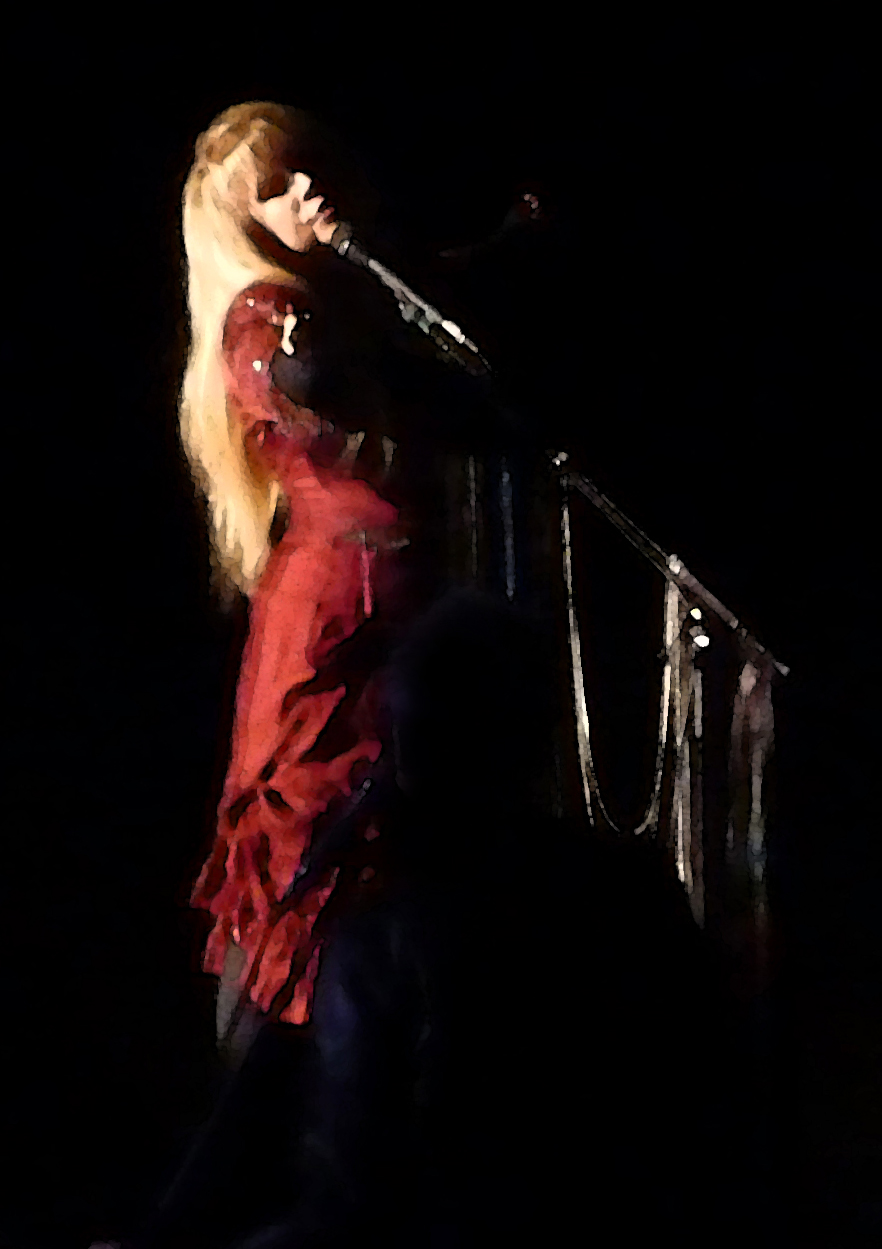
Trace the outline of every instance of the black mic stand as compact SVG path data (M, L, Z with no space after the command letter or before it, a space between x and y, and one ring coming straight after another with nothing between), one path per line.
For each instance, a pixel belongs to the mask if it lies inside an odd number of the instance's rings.
M342 222L335 232L331 245L337 253L356 265L373 273L395 296L402 317L405 321L413 324L433 340L441 353L472 376L485 376L491 372L490 365L476 346L453 321L444 317L439 311L418 295L389 269L371 256L353 237L349 226Z

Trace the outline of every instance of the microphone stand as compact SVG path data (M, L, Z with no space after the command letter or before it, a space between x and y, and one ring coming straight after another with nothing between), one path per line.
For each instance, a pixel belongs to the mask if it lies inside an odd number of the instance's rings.
M475 345L454 322L445 318L439 311L418 295L390 270L368 254L352 236L351 227L342 222L334 233L331 245L337 253L356 265L373 273L395 296L403 320L414 324L437 344L442 353L472 376L484 376L492 372L490 364Z
M432 339L444 354L473 376L483 376L492 372L490 364L477 347L458 326L416 293L388 268L372 257L353 236L352 228L347 222L340 222L333 234L330 245L338 254L353 263L372 272L394 294L403 319L414 324ZM440 254L449 258L477 255L492 248L514 233L548 224L555 214L548 214L536 194L529 191L520 195L506 216L500 228L485 242L470 248L449 250Z

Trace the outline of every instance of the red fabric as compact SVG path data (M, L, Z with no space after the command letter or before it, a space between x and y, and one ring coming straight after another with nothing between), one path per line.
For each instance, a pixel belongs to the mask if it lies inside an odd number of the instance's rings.
M241 293L230 309L223 341L231 410L243 423L248 453L256 469L278 476L289 503L291 520L274 550L250 605L250 629L239 678L231 760L225 784L214 847L194 889L192 904L208 909L216 920L205 950L204 970L220 976L230 939L247 954L241 985L255 972L250 998L266 1012L288 977L293 955L310 941L315 919L335 886L333 875L317 885L295 913L274 916L273 907L282 899L309 844L313 823L335 797L349 793L354 766L377 761L382 748L365 701L349 716L356 744L328 762L304 759L346 694L345 684L319 692L300 691L325 669L339 644L353 635L376 609L375 561L386 552L399 513L368 484L353 478L343 440L307 410L296 407L270 382L270 363L281 342L285 313L304 304L298 288L260 285ZM282 1020L299 1025L308 1019L318 950L314 951Z

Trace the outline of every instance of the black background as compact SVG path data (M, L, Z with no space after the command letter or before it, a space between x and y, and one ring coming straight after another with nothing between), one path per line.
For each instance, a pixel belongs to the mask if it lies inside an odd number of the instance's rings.
M202 922L185 908L188 890L208 847L242 622L219 614L209 600L206 541L175 439L175 399L185 349L177 211L194 138L222 107L260 97L311 108L340 129L364 162L385 206L377 243L452 301L509 363L524 409L656 542L673 551L792 669L777 701L779 791L772 878L785 955L777 990L785 1080L776 1127L778 1182L816 1244L859 1244L879 1216L878 973L870 808L877 767L868 736L877 604L869 528L876 495L871 394L869 222L876 151L862 28L771 29L674 23L569 32L559 11L549 32L535 15L472 27L439 11L404 38L342 19L293 19L289 37L278 15L240 17L191 41L141 28L106 53L81 31L53 35L52 68L13 113L28 146L26 200L48 210L46 224L28 243L28 339L38 356L22 412L8 423L24 504L12 536L11 752L13 933L9 1025L16 1058L6 1071L10 1158L3 1230L12 1245L74 1247L131 1222L205 1107L213 1077L213 985L197 971ZM658 593L623 550L619 566L598 535L591 587L591 693L599 767L613 811L627 818L643 803ZM561 228L464 276L444 275L431 258L440 248L489 236L525 179L546 186ZM41 435L21 457L25 428ZM745 1203L754 1160L744 1158Z

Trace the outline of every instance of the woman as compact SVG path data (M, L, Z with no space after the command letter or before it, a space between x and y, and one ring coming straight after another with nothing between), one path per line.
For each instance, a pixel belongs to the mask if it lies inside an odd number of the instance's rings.
M381 492L394 452L393 441L369 427L370 410L355 410L362 428L348 431L311 407L320 381L325 329L320 284L305 278L307 253L330 243L336 227L333 209L315 189L312 174L299 167L307 124L300 114L274 105L248 104L225 111L200 138L183 198L192 345L182 393L180 427L194 473L208 501L219 579L249 596L250 627L238 687L232 754L220 808L216 842L193 893L194 904L208 909L216 920L205 953L205 969L223 978L218 1001L218 1037L226 1036L239 998L266 1013L291 972L292 956L309 944L314 920L335 885L333 871L317 882L295 911L281 907L321 816L348 795L380 757L383 747L371 715L368 671L350 665L348 684L337 661L343 647L391 597L395 553L402 545L397 509ZM293 1024L306 1022L317 962L309 958L282 1019Z
M216 582L226 596L242 593L248 602L249 630L239 677L231 753L213 846L193 892L193 903L213 916L203 967L218 977L217 1036L233 1067L252 1059L191 1156L143 1243L213 1243L208 1209L225 1176L243 1197L256 1187L268 1208L268 1117L253 1108L283 1106L299 1064L291 1061L291 1038L306 1033L322 941L316 921L363 889L382 857L385 784L374 784L372 805L355 802L389 768L392 736L381 728L375 680L408 619L444 585L457 562L471 569L483 552L463 529L462 512L472 488L472 530L481 471L463 457L457 431L442 428L451 408L441 370L421 357L418 333L407 354L387 349L403 332L396 309L372 282L332 251L336 215L314 173L334 184L336 207L357 226L372 197L309 118L275 104L255 103L228 108L200 137L182 198L191 344L180 404L182 442L208 508ZM229 1163L230 1141L251 1139L260 1177L253 1185ZM308 858L345 817L350 854ZM454 388L459 417L475 412L480 402ZM232 1229L237 1216L215 1212L218 1232ZM261 1090L248 1089L254 1067L263 1071ZM242 1127L253 1111L260 1122Z
M213 847L193 891L193 905L209 910L214 922L204 954L204 970L219 977L217 1037L232 1067L239 1067L283 986L289 990L275 1013L285 1026L308 1022L319 949L313 924L336 885L339 865L317 869L293 907L285 899L324 816L330 824L384 752L371 702L371 677L383 652L383 630L391 625L395 558L403 548L396 506L386 498L395 446L383 421L385 395L372 384L371 358L386 323L362 286L353 293L351 270L327 248L336 228L334 209L317 186L313 171L321 167L349 221L369 226L373 194L315 120L296 110L257 101L228 108L200 135L182 199L191 345L180 398L181 439L208 510L215 583L226 602L241 593L248 603L249 630L238 681L232 746ZM267 1106L285 1104L285 1084L297 1064L285 1046L270 1075L271 1089L254 1094L246 1078L234 1080L138 1243L212 1243L237 1222L231 1208L216 1212L216 1194L231 1180L242 1198L242 1223L254 1191L240 1165L224 1168L238 1138L251 1136L236 1107L258 1108L250 1152L270 1149Z
M218 1001L218 1036L235 1041L238 1003L254 1018L269 1012L286 984L290 998L279 1018L300 1025L308 1019L318 953L312 927L335 886L335 868L313 874L293 907L287 897L308 851L389 756L377 723L375 676L406 620L456 580L478 581L494 559L510 582L510 560L488 551L512 546L501 515L481 533L481 453L497 436L482 385L441 370L419 333L409 339L389 294L331 250L337 216L312 172L317 164L358 202L343 206L355 223L372 196L342 163L331 141L299 112L270 104L246 104L225 111L200 138L183 196L192 345L181 397L181 430L191 464L209 506L218 578L248 595L250 627L238 685L232 754L220 808L216 841L192 897L215 917L203 965L223 981ZM497 474L504 484L510 477L504 460Z

